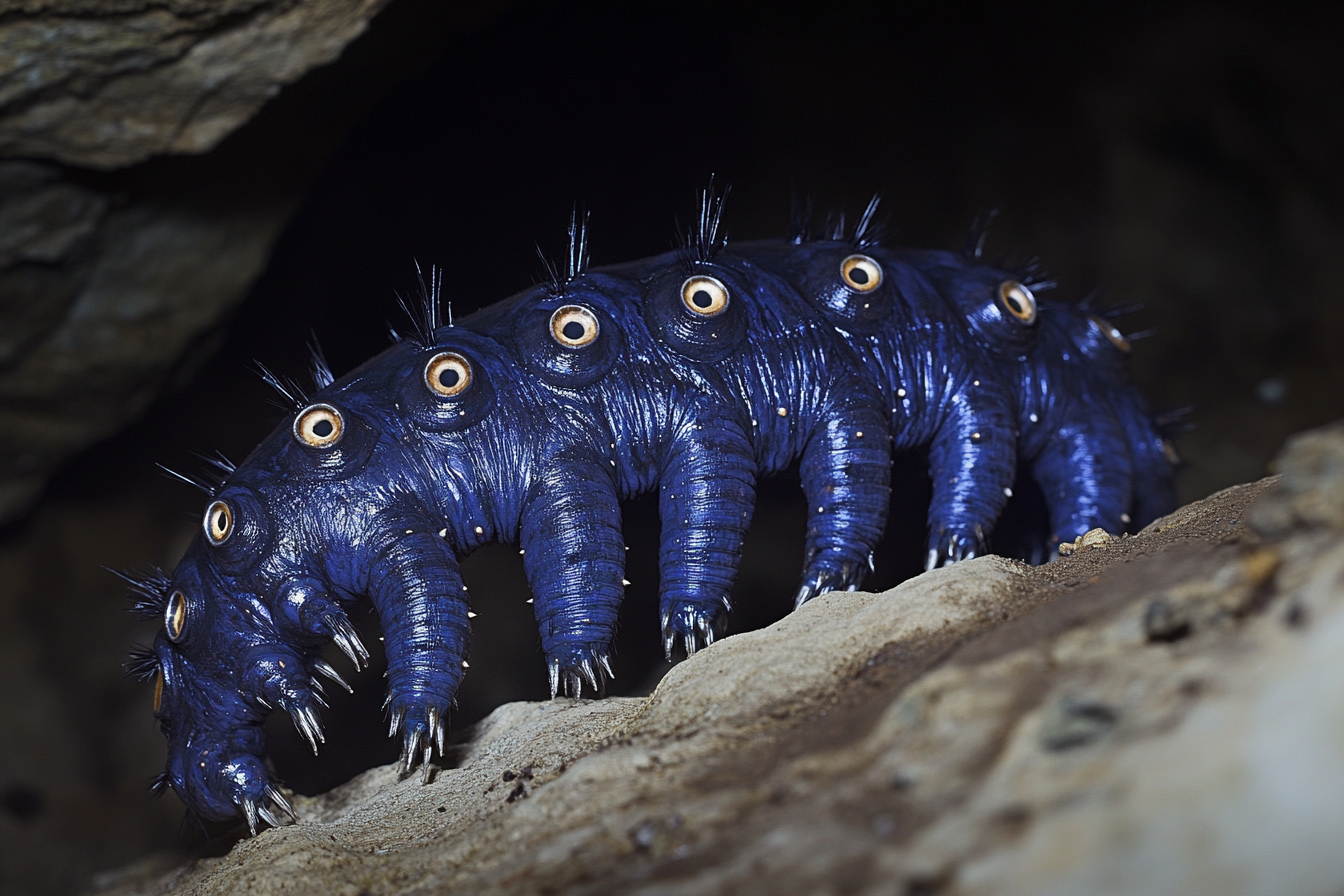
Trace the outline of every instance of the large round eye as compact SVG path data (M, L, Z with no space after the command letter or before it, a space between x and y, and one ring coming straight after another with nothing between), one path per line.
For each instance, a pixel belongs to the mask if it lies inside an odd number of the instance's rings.
M573 348L579 348L589 345L595 341L599 334L599 322L591 310L578 305L566 305L555 310L550 319L550 328L553 338L562 345Z
M1117 328L1108 321L1094 315L1090 315L1089 319L1092 325L1098 329L1114 346L1123 352L1128 353L1131 349L1131 344Z
M1002 282L999 289L999 295L1002 305L1018 320L1027 325L1034 324L1037 314L1037 306L1033 295L1027 287L1015 281Z
M323 449L329 448L339 443L344 431L344 420L339 410L327 404L314 404L303 410L297 417L293 426L293 432L296 439L302 443L312 447Z
M233 531L234 525L233 511L225 501L215 501L207 508L203 521L203 527L207 538L213 546L219 546L228 540Z
M471 365L463 356L452 352L442 352L432 357L427 363L424 370L425 383L432 392L441 397L450 398L460 395L470 386L473 377Z
M683 284L681 293L683 302L687 308L699 316L712 317L719 315L729 306L729 294L727 288L718 280L710 276L698 275L688 278Z
M865 255L855 254L844 259L841 265L841 276L849 287L860 292L868 292L878 287L882 280L882 269L874 260Z
M184 633L187 620L187 605L185 596L182 591L178 590L172 593L166 605L164 618L166 633L170 640L175 642L181 639Z

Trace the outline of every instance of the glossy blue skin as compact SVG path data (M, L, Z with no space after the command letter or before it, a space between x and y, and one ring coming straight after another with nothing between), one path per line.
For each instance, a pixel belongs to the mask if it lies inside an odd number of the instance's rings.
M999 285L1011 275L946 253L901 252L836 242L744 244L704 261L681 252L582 274L556 289L535 288L434 333L430 346L405 340L311 397L340 411L346 431L334 448L300 443L286 422L239 467L215 495L234 510L234 531L219 547L199 536L172 576L187 605L186 624L176 643L161 632L155 646L165 681L159 716L169 740L167 780L190 807L210 818L267 816L269 802L279 804L265 771L261 723L270 707L315 721L317 651L347 626L342 606L367 595L380 616L388 653L388 706L408 770L418 757L428 762L462 675L469 635L468 606L457 558L488 541L518 542L522 548L553 689L599 688L624 586L619 500L657 488L663 527L660 549L662 633L668 654L679 639L689 654L721 633L758 479L800 460L810 515L798 601L861 584L888 515L891 452L927 445L934 488L929 514L930 566L981 553L1023 461L1046 491L1055 538L1069 540L1097 525L1118 532L1128 512L1138 525L1169 508L1171 471L1141 400L1123 379L1123 354L1080 311L1043 303L1033 326L1007 320L994 310ZM458 397L437 396L425 383L425 363L441 351L455 351L471 363L472 384ZM596 338L580 348L551 337L551 314L566 305L581 306L600 323ZM714 317L699 315L681 299L686 278L709 275L726 285L730 303ZM858 251L882 268L881 286L867 293L849 289L840 278L840 263Z

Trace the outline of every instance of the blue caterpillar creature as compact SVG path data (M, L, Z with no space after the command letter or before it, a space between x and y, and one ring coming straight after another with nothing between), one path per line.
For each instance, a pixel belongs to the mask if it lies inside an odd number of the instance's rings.
M466 665L471 614L458 558L486 542L516 542L522 547L553 694L603 686L624 583L620 500L657 489L660 518L660 613L665 651L692 654L722 634L744 535L752 519L755 481L799 461L809 513L797 605L825 592L857 589L870 569L889 506L892 452L926 447L934 491L928 514L928 567L980 555L1023 464L1043 489L1056 544L1098 527L1114 532L1141 525L1173 507L1172 471L1164 438L1124 374L1128 342L1107 318L1035 298L1044 282L981 262L978 240L964 254L894 250L877 244L873 201L852 229L841 222L817 236L801 221L790 240L726 245L719 235L722 198L705 192L697 221L679 252L589 271L583 222L571 218L569 258L549 281L455 323L440 322L437 284L425 291L414 334L337 380L315 352L313 395L269 377L296 405L291 416L236 468L222 459L199 533L172 575L131 576L139 611L164 619L163 631L130 663L132 673L156 683L155 713L168 740L168 765L155 788L172 787L188 807L213 820L243 815L252 831L292 809L267 772L262 721L273 708L286 711L315 751L322 740L318 675L350 687L318 654L333 639L359 668L369 658L346 614L354 600L370 599L386 639L390 734L400 734L405 771L443 751L445 722Z

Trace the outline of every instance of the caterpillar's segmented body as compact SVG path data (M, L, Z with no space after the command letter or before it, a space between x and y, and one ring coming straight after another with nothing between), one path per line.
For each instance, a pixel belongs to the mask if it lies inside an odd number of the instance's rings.
M416 332L337 381L316 358L317 393L297 399L298 410L214 489L199 535L171 577L139 582L140 608L165 618L153 651L136 659L136 674L157 678L156 712L170 743L164 783L207 818L245 815L251 828L289 806L267 776L261 721L273 707L287 711L316 751L319 741L317 674L348 686L317 652L332 639L358 664L367 658L344 608L366 595L380 616L388 655L388 709L407 769L443 748L444 721L465 668L470 616L457 558L488 541L520 543L554 693L600 687L625 583L619 500L656 489L662 523L660 606L665 650L692 653L721 633L759 478L799 461L809 516L797 602L861 585L887 518L892 452L926 446L934 492L929 511L929 567L981 554L1023 463L1043 488L1055 539L1143 524L1173 506L1172 473L1162 437L1124 373L1127 342L1107 319L1036 299L1031 278L984 264L972 254L893 250L878 245L868 234L872 205L854 232L725 246L716 239L721 203L708 195L685 249L642 261L588 271L582 225L574 222L565 274L449 326L440 326L433 289Z

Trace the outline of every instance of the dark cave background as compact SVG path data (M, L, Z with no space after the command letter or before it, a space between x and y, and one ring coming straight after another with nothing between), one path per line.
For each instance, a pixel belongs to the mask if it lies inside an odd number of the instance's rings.
M29 751L0 770L0 845L31 852L33 892L70 892L94 872L157 850L222 850L238 829L182 827L175 797L151 803L145 785L162 766L163 742L150 716L150 690L119 677L125 646L152 639L155 627L129 617L119 584L101 566L173 565L196 527L202 497L160 476L153 463L193 469L193 450L243 458L283 417L250 367L253 359L302 381L311 329L338 375L385 347L387 322L402 323L395 295L415 290L415 262L444 268L443 293L458 316L527 287L542 273L535 246L558 257L572 204L588 207L595 266L663 252L712 172L733 186L725 222L731 241L786 233L791 193L814 196L820 209L858 211L874 191L881 194L893 244L958 248L975 216L999 208L988 251L1040 256L1060 285L1050 298L1075 301L1098 289L1104 305L1145 304L1125 325L1154 335L1135 344L1133 375L1156 409L1193 405L1196 429L1182 439L1181 500L1261 476L1286 434L1344 416L1344 252L1344 122L1340 6L1181 6L1161 4L828 5L811 8L685 3L626 5L509 3L466 32L446 30L429 66L387 92L328 161L243 306L183 363L173 386L140 421L66 466L29 519L0 531L0 576L29 597L23 612L36 634L29 655L0 657L0 670L25 664L41 686L7 698L41 708ZM465 564L478 620L454 729L461 730L503 702L547 697L542 659L516 548L489 546ZM356 694L333 693L323 754L314 759L284 719L268 727L276 769L295 790L314 794L397 755L382 718L380 668L351 677ZM767 625L790 609L805 518L795 476L765 482L735 595L731 633ZM642 499L626 505L630 586L616 649L616 694L646 694L666 669L656 630L656 506ZM918 457L898 461L893 517L871 588L884 589L919 570L927 487ZM438 25L430 3L398 0L372 24L384 44ZM106 184L168 183L188 160L158 159L98 180ZM246 166L248 129L284 130L286 122L270 107L217 150ZM310 90L306 101L337 106L343 97ZM356 620L376 646L376 620Z

